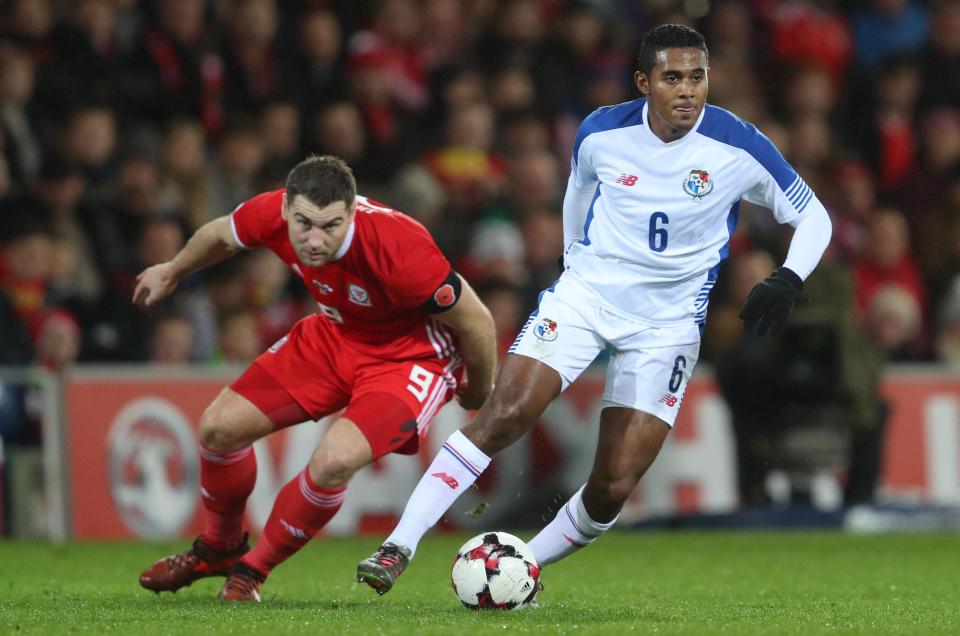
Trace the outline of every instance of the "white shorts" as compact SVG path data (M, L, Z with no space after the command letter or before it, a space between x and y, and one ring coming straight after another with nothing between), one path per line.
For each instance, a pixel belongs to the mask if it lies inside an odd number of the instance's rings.
M653 414L672 427L699 354L700 330L696 324L661 327L650 326L600 306L592 295L566 276L541 295L538 308L530 317L508 352L534 358L556 370L562 378L562 390L566 389L608 344L612 352L606 374L602 406L621 406Z

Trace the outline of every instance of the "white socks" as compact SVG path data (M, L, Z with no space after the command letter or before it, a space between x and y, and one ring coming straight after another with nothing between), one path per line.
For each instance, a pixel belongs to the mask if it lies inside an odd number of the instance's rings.
M455 431L446 441L409 498L400 521L386 541L411 549L411 558L424 534L439 521L460 495L473 484L490 463L491 458L486 455L459 431Z
M538 562L542 566L558 561L579 549L594 542L604 532L611 528L619 519L619 514L610 522L603 524L596 522L589 517L582 502L582 494L584 487L581 487L558 512L555 518L534 537L528 544Z

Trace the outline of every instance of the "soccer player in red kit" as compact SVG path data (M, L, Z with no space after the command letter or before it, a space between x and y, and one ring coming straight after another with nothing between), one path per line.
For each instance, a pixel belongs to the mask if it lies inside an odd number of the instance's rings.
M388 453L414 454L435 412L455 395L463 408L479 408L492 389L496 352L492 317L467 283L453 270L424 227L410 217L357 195L353 174L344 162L331 156L312 156L294 167L283 190L264 193L240 205L229 217L221 217L202 226L173 260L150 267L139 275L133 301L149 307L170 294L186 275L244 249L262 246L273 250L310 289L321 311L300 321L213 400L200 419L201 492L205 513L204 531L189 550L157 561L140 576L141 586L154 591L174 591L204 576L228 576L219 596L226 600L260 600L260 587L271 570L302 547L332 518L342 504L347 483L356 471ZM343 410L326 432L306 468L281 489L259 541L250 549L243 527L245 502L254 487L257 463L250 444L276 430ZM400 558L385 552L384 560Z

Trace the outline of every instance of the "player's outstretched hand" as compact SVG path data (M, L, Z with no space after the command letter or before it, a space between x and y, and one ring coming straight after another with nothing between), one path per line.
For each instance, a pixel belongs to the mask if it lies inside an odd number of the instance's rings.
M137 284L133 296L133 302L141 307L148 308L170 295L175 289L179 281L178 277L174 274L171 263L162 263L147 268L137 276Z
M756 335L763 335L769 332L775 335L780 333L788 317L797 302L801 300L803 281L796 273L785 267L780 267L752 289L739 315L744 322L745 328Z

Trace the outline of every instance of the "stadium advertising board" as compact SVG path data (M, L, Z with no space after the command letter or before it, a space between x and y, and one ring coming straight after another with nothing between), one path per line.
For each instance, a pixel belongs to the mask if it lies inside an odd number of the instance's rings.
M71 535L78 538L129 538L162 539L196 534L200 531L199 464L196 448L196 427L203 410L229 378L188 372L163 376L126 370L72 373L63 390ZM553 496L574 491L585 479L592 461L602 389L602 374L587 374L549 407L534 431L502 454L473 489L465 493L447 518L446 527L467 530L507 523L537 525L552 515ZM711 379L703 374L691 382L676 428L657 462L641 483L624 512L624 522L679 512L730 512L737 506L735 444L727 410ZM960 505L960 379L934 375L894 374L886 381L885 392L893 407L880 486L884 499ZM384 533L398 516L410 492L446 437L467 421L468 414L451 404L438 415L417 457L391 455L358 474L350 484L343 508L326 529L331 534ZM247 508L250 528L262 528L279 488L305 465L327 422L296 426L257 444L258 481Z

